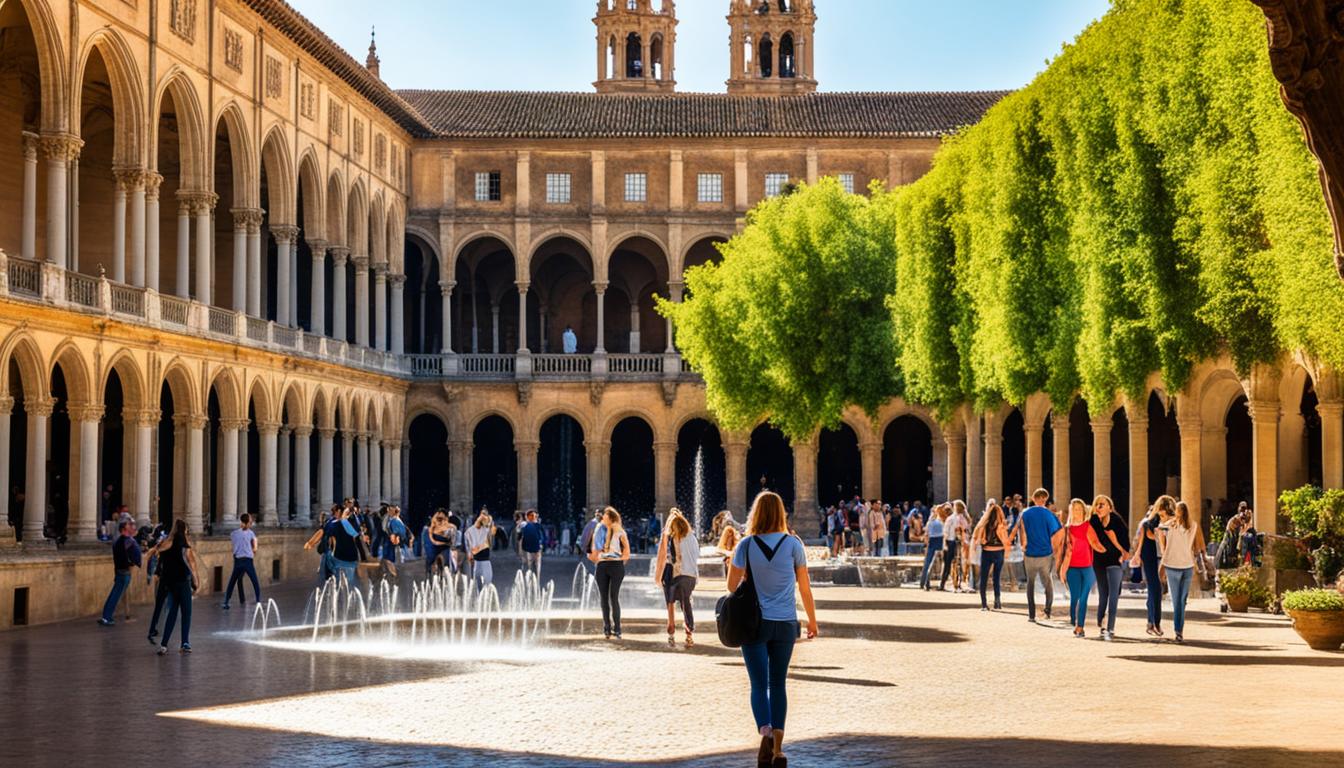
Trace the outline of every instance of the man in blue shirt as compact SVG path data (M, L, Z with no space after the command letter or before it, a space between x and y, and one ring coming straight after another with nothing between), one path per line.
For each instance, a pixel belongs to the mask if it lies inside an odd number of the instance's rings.
M526 511L526 522L522 525L519 537L522 554L524 570L531 570L539 579L541 554L544 541L544 531L538 520L538 513L534 508Z
M114 625L114 615L116 607L131 582L131 568L141 566L142 553L133 536L135 529L134 520L125 516L120 522L119 535L112 548L114 564L114 583L103 609L102 615L98 622L100 626L110 627Z
M1045 619L1050 619L1053 601L1053 577L1055 558L1061 547L1064 534L1063 527L1055 515L1045 505L1049 499L1049 492L1042 488L1034 491L1032 495L1033 505L1022 512L1020 520L1010 535L1010 540L1020 536L1024 547L1024 559L1026 574L1029 621L1035 623L1035 583L1038 578L1044 583L1046 598L1044 613Z

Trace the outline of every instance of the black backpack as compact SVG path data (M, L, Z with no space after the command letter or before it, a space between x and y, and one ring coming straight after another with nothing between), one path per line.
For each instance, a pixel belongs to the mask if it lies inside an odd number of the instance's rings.
M754 640L758 634L762 618L759 597L756 591L748 552L746 556L746 576L733 593L719 597L716 607L717 628L720 641L725 647L736 648ZM782 537L774 549L769 548L758 536L750 536L751 540L758 545L768 561L772 560L788 536Z

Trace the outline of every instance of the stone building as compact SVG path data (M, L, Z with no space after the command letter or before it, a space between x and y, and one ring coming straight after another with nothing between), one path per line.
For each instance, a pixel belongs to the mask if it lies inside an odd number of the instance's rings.
M1309 480L1344 484L1344 405L1335 374L1300 356L1240 378L1227 360L1206 361L1184 392L1164 392L1155 379L1147 401L1085 404L1055 415L1043 399L940 421L925 409L893 400L874 421L852 412L842 428L793 445L766 424L747 434L719 432L706 408L702 383L682 364L671 325L654 312L654 295L682 299L686 269L714 260L754 204L799 182L832 175L854 191L909 182L924 173L942 135L976 121L1001 93L817 93L811 0L729 1L730 56L726 94L675 91L676 6L669 0L601 0L594 17L597 58L593 93L394 91L380 80L375 49L361 66L282 0L0 0L0 173L0 307L0 478L16 528L0 531L32 548L62 529L74 543L91 540L110 508L124 502L140 520L183 516L195 529L228 530L245 510L266 525L303 525L339 497L406 502L413 522L434 506L538 507L553 521L609 501L639 518L676 503L689 508L698 485L708 514L724 505L740 513L759 487L781 490L808 531L818 505L856 494L890 499L999 496L1044 482L1063 497L1109 491L1134 511L1159 491L1176 490L1191 501L1248 498L1270 522L1277 490Z

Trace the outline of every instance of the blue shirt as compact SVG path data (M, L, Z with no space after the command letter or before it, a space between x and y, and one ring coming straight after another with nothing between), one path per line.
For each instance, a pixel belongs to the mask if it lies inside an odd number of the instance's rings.
M543 530L541 524L537 522L528 522L523 525L521 532L521 544L523 551L531 553L536 553L541 551L543 539Z
M745 569L750 558L752 576L760 603L763 620L774 621L797 621L795 593L797 568L806 565L804 546L798 538L784 533L769 533L745 537L737 546L731 563L736 567ZM769 548L778 547L774 558L770 560L752 538L759 538Z
M1024 510L1021 517L1021 523L1026 533L1027 543L1024 554L1029 557L1047 557L1053 554L1052 536L1062 528L1061 523L1049 509L1039 506L1032 506Z
M133 567L141 567L142 555L139 545L133 537L122 535L116 540L113 546L114 569L119 572L129 571Z
M944 525L942 520L939 516L935 515L930 518L925 531L927 535L930 539L935 538L942 538L944 533Z

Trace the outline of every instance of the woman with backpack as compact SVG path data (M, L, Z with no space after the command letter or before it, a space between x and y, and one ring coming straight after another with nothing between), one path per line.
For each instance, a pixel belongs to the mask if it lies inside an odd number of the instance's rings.
M699 546L690 524L680 510L674 507L669 513L668 520L659 542L655 572L659 574L663 588L668 618L667 626L668 644L674 646L675 623L674 618L675 604L681 605L686 636L685 644L688 648L693 646L694 619L691 599L698 577Z
M787 709L786 678L795 642L800 634L795 598L795 589L800 593L808 619L807 635L810 640L818 635L815 607L808 577L804 547L802 541L788 534L787 515L782 499L774 492L764 491L756 497L748 521L747 534L738 545L728 571L728 591L733 593L745 579L750 578L760 605L760 625L756 637L742 645L742 653L750 682L752 711L761 740L758 752L758 767L787 768L787 759L782 752Z
M610 639L613 633L618 640L622 638L621 627L620 589L625 575L626 564L630 556L630 544L618 511L609 505L603 512L602 523L595 531L593 545L589 558L596 566L595 580L599 593L603 617L604 637Z
M165 589L167 612L163 633L157 653L161 656L167 654L168 646L179 612L182 618L180 652L187 655L193 651L189 641L191 620L192 595L198 587L196 575L198 565L189 539L186 522L180 518L174 520L171 534L153 547L150 552L160 558L160 580Z

